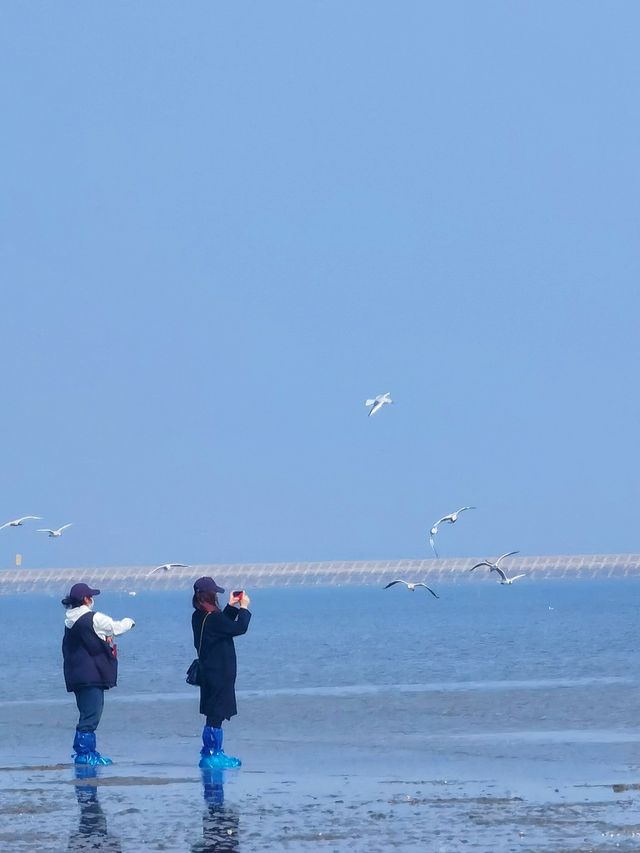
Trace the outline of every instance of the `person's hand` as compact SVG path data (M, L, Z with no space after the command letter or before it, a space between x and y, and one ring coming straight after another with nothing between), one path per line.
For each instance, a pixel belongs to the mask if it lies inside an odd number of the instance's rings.
M239 601L240 605L241 608L246 609L249 607L250 603L250 598L245 592L242 597Z
M239 604L241 600L241 598L236 596L231 592L229 598L229 605L233 606Z

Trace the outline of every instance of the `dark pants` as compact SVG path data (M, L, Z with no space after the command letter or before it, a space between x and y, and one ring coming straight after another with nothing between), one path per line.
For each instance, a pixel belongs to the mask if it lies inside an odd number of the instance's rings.
M80 714L78 723L76 727L78 731L92 732L96 730L100 721L102 715L104 704L104 689L96 687L86 687L75 690L76 703Z

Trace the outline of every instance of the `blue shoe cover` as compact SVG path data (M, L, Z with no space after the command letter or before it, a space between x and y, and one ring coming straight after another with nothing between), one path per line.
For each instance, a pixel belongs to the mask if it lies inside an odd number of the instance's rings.
M111 759L101 755L97 750L87 755L83 755L75 756L74 761L75 765L106 766L110 765L113 763Z
M222 750L223 732L221 728L216 728L205 725L202 736L203 744L199 766L202 769L222 769L233 768L241 766L241 762L238 758L226 755Z
M102 756L96 749L96 739L95 732L76 731L73 746L76 754L73 756L75 765L104 766L112 764L111 759Z
M241 761L239 758L226 755L223 751L218 752L218 753L206 756L202 756L198 766L202 769L227 769L236 768L241 766Z

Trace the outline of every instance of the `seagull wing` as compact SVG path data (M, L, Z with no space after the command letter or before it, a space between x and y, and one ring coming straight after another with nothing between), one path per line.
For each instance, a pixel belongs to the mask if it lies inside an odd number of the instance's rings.
M519 551L515 551L511 552L508 552L504 554L501 555L496 561L495 565L498 566L501 561L505 558L512 555L519 553Z
M170 568L181 567L190 567L190 566L186 564L175 563L172 563L168 564Z
M0 530L1 530L10 526L11 522L7 522L0 526Z
M487 561L483 560L469 569L469 571L472 571L479 567L486 566L490 568L491 568L491 564Z
M50 529L37 529L36 532L46 532L51 534L56 532Z
M74 523L67 523L59 528L56 532L60 533L61 532L66 529L70 527Z
M434 554L438 558L438 554L437 550L435 546L435 542L433 536L434 535L430 535L429 540L431 546Z
M392 586L399 583L407 585L407 582L403 580L399 579L398 579L391 582L384 587L384 589L387 589Z
M516 575L511 578L511 581L514 581L527 575L525 574L527 573L523 573Z
M507 581L507 577L503 570L498 567L496 564L495 566L491 567L491 572L495 571L499 574L503 581Z
M415 584L416 587L423 587L429 591L434 597L439 598L439 597L432 589L428 587L425 583L420 582Z
M17 523L24 522L22 521L29 520L41 520L42 517L40 517L28 515L29 516L26 516L16 520Z
M156 567L149 572L148 571L147 577L164 568L164 566L159 566L157 567Z
M477 508L474 506L465 506L456 511L458 514L464 511L473 509Z

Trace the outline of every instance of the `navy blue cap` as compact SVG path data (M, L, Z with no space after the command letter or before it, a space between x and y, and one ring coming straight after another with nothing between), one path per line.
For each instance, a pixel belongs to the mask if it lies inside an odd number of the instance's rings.
M85 583L80 582L73 585L70 590L69 595L61 602L67 606L78 606L82 604L85 597L92 597L99 594L101 590L92 588Z
M205 576L200 578L194 582L194 592L201 592L223 593L224 589L218 586L214 580L210 577Z

